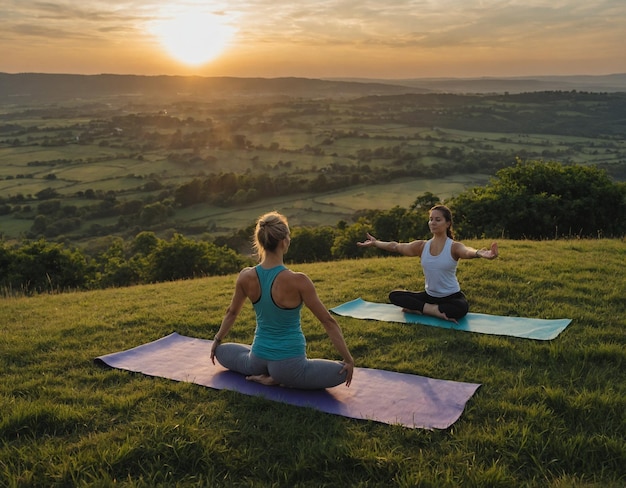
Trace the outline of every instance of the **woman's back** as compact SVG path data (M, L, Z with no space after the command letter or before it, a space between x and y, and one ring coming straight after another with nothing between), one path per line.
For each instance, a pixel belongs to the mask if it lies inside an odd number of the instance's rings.
M276 301L276 297L283 294L294 295L294 291L289 289L287 282L292 280L278 280L283 275L288 276L289 272L283 264L269 268L265 268L261 265L257 265L254 269L260 286L260 294L258 300L253 304L256 315L256 324L255 335L251 351L258 356L270 360L276 360L285 359L305 354L306 342L300 326L300 311L302 307L302 301L298 300L295 307L283 307L284 300ZM282 286L277 286L278 290L274 290L277 282L282 282Z

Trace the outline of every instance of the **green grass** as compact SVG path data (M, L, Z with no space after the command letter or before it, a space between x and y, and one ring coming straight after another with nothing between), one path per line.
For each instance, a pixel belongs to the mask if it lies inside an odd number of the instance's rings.
M548 318L569 317L574 322L552 342L465 333L454 330L338 318L358 366L385 369L445 379L482 383L458 421L448 430L429 431L344 418L239 394L99 367L93 363L94 357L143 344L175 331L193 337L212 338L231 297L235 275L128 288L0 300L0 487L114 486L137 487L167 486L404 487L623 487L626 483L626 273L626 243L622 240L575 240L551 242L502 241L497 261L463 261L458 276L475 312ZM326 306L331 307L360 296L366 300L385 301L388 290L402 286L417 288L423 283L418 259L387 257L293 266L311 275ZM337 357L321 327L305 309L302 319L310 357ZM253 311L247 303L228 340L251 342L253 331ZM488 241L467 241L480 248Z

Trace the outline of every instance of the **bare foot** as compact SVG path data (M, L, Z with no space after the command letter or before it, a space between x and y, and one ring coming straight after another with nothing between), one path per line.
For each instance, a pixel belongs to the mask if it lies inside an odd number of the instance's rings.
M447 317L447 316L444 312L442 319L443 317L445 321L446 320L452 322L458 325L458 323L457 319Z
M403 307L402 312L412 314L419 315L423 315L421 311L405 308L404 309Z
M274 380L271 376L262 374L260 375L254 375L246 376L246 380L252 381L268 386L274 386L280 384Z
M423 311L424 314L436 317L444 320L454 322L452 323L458 324L457 320L453 318L449 318L445 313L441 312L438 305L434 304L425 304Z

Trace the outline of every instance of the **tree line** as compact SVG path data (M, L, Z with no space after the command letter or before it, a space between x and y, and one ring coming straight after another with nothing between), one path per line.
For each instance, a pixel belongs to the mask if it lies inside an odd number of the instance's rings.
M188 239L177 233L170 240L160 239L152 232L141 232L129 242L117 237L107 249L93 254L81 249L68 247L61 244L47 241L43 238L11 246L3 242L0 246L0 290L5 295L21 294L30 295L35 293L93 289L169 281L232 273L249 263L249 259L228 248L210 242Z
M623 238L626 234L626 183L612 181L605 171L594 167L550 162L517 160L514 166L499 170L487 185L470 189L445 202L453 210L455 230L458 238L548 239L569 238ZM117 238L105 249L95 253L46 241L45 238L13 244L0 241L0 290L6 295L125 286L233 273L254 262L250 245L253 229L252 225L229 236L216 238L213 242L191 239L177 233L169 240L158 238L153 232L141 231L131 240ZM428 192L418 196L408 208L396 206L388 210L365 210L353 215L352 223L341 221L334 226L293 227L290 250L286 257L288 263L320 262L376 255L379 250L358 248L355 243L363 238L367 231L381 239L403 241L429 238L428 210L441 200L432 193Z

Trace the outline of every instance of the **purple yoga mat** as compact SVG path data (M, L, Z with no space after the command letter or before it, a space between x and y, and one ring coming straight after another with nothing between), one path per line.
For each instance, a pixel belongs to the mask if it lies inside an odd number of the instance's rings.
M320 411L352 418L402 425L410 428L443 429L447 428L459 419L467 402L481 384L466 383L435 379L409 374L366 368L355 368L352 384L348 387L341 385L330 389L311 391L264 385L246 380L244 376L226 370L221 366L212 364L209 357L212 341L188 337L174 333L155 341L125 351L99 356L95 361L115 368L178 381L189 382L216 389L227 389L297 406L314 408Z

